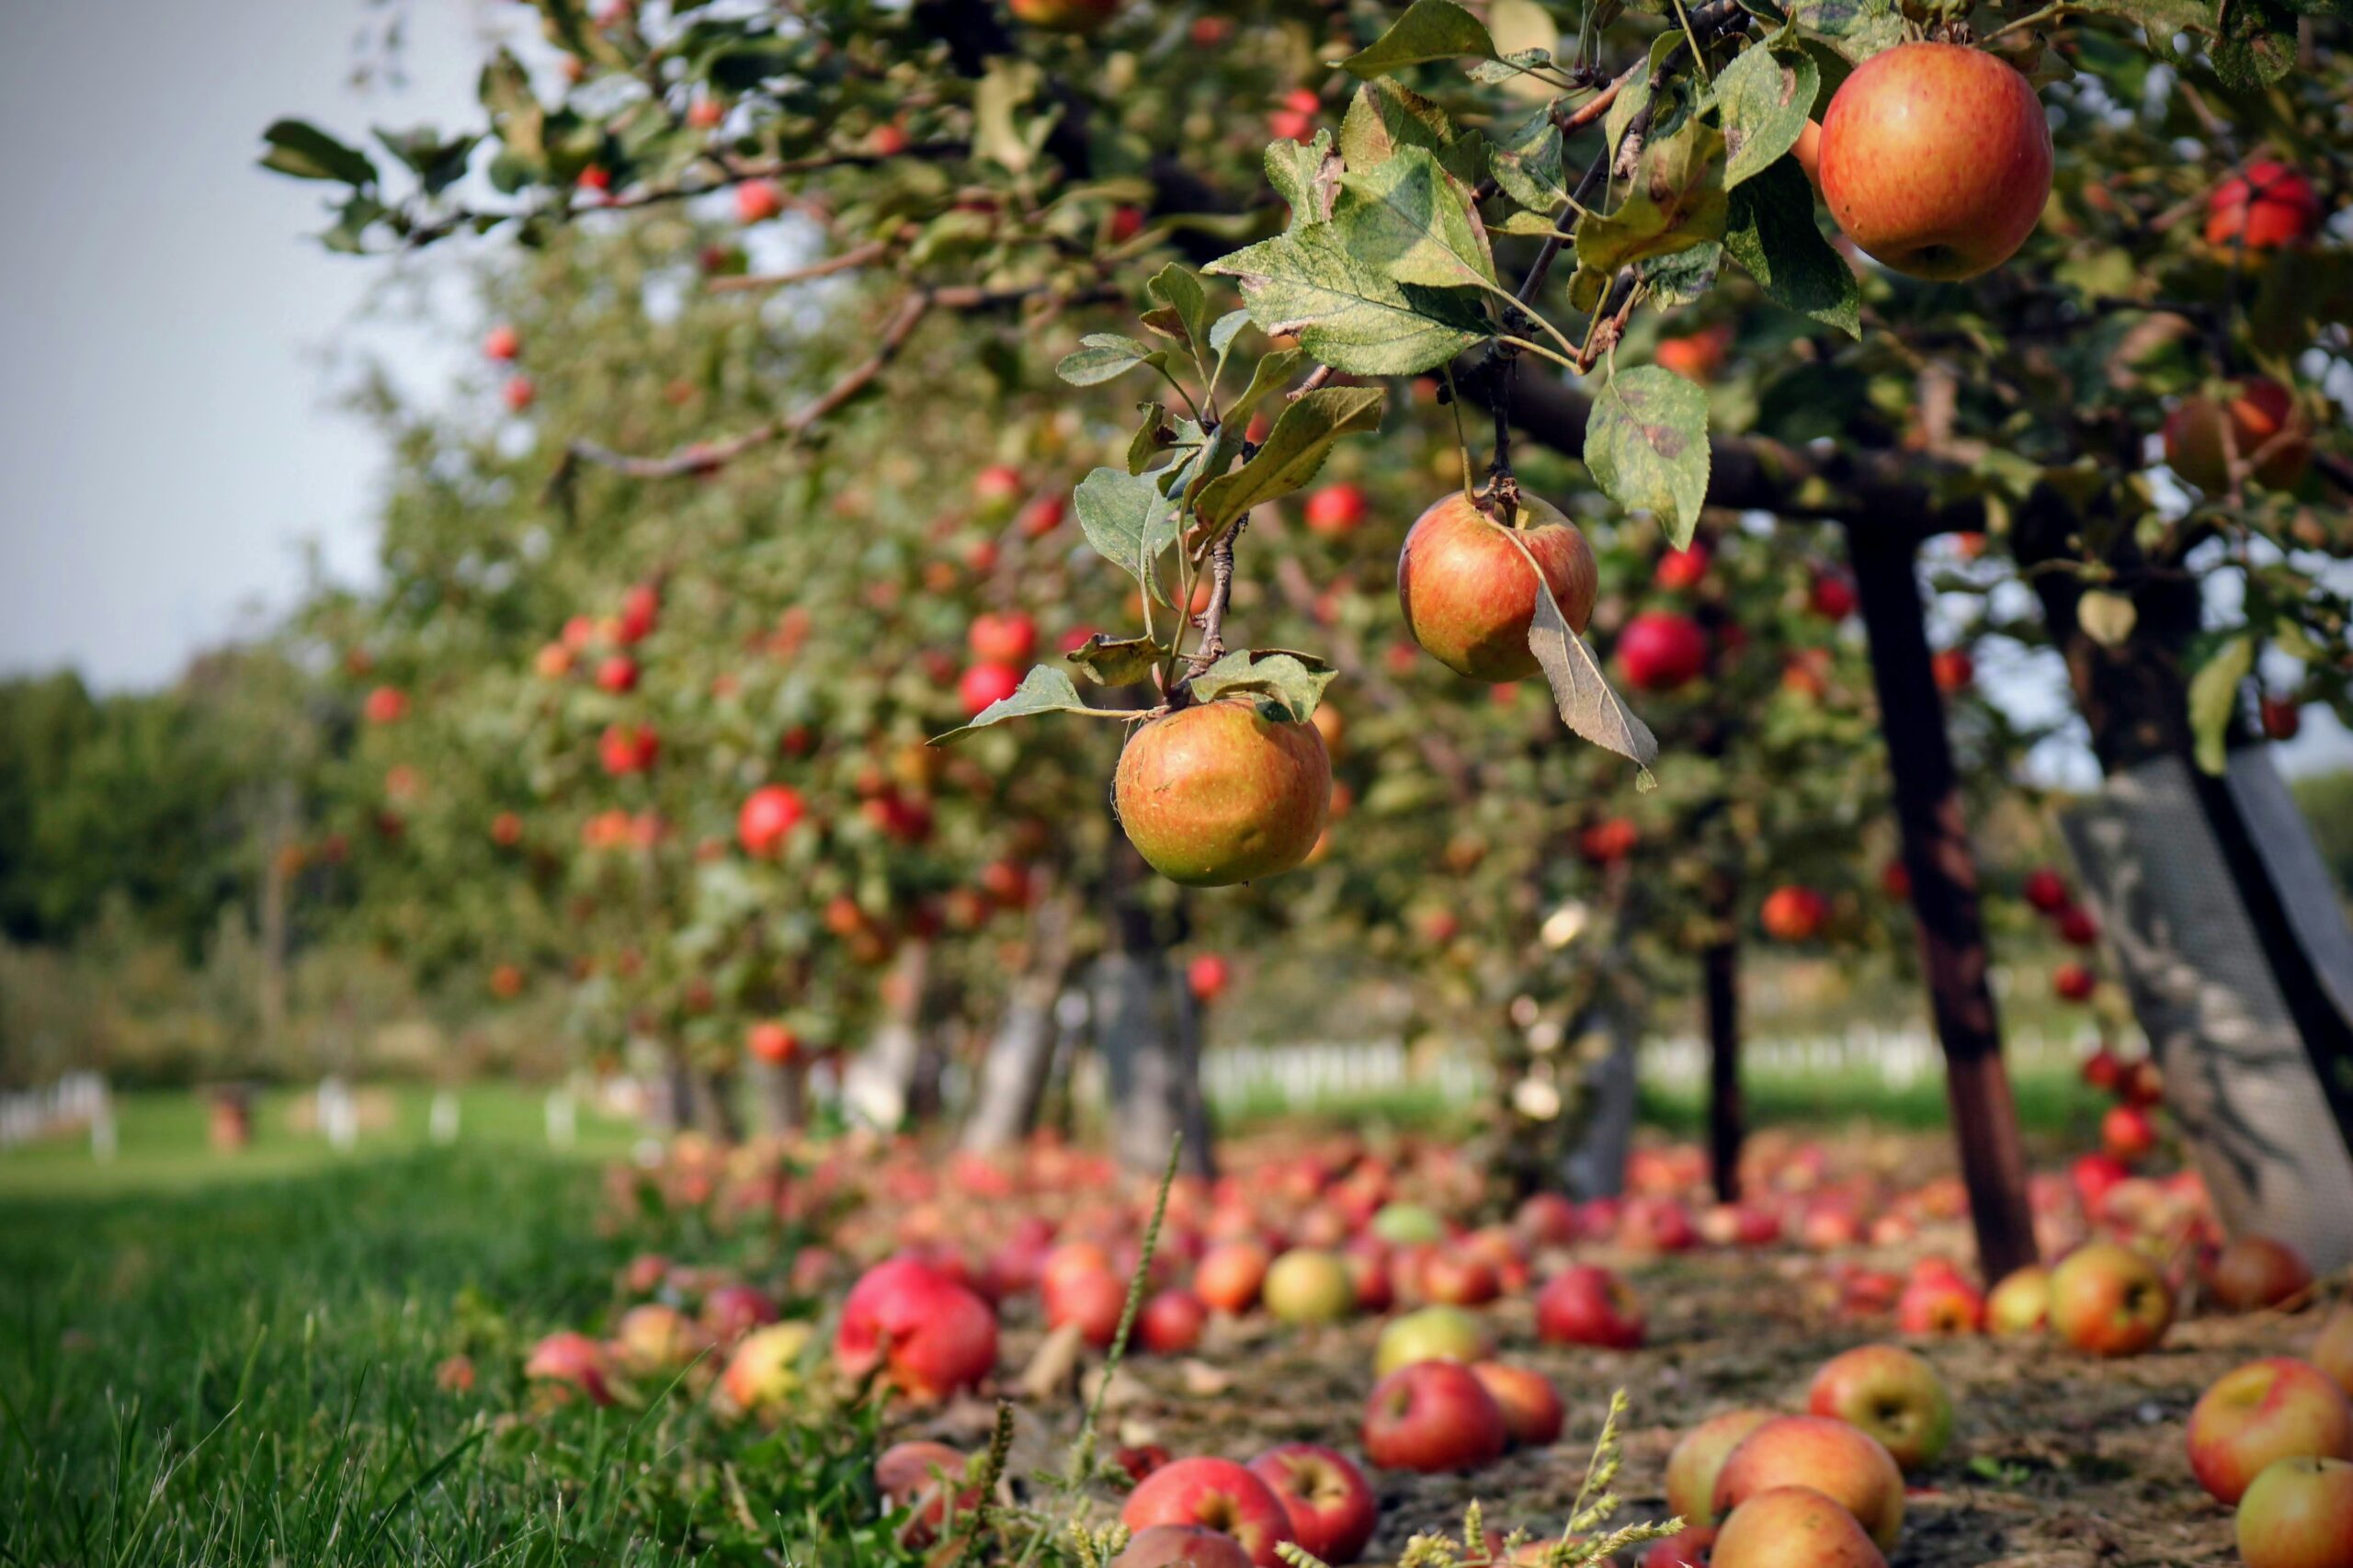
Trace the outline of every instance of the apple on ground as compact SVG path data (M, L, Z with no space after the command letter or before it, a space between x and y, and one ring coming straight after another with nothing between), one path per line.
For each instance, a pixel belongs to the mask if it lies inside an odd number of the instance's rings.
M1752 1496L1782 1487L1808 1487L1818 1490L1854 1517L1881 1551L1892 1550L1900 1537L1904 1506L1903 1476L1894 1460L1874 1437L1844 1421L1809 1415L1778 1416L1760 1425L1732 1451L1719 1474L1711 1505L1720 1530L1728 1516Z
M1985 1326L1991 1334L2003 1336L2040 1333L2049 1325L2051 1270L2040 1265L2029 1265L2004 1278L1988 1296L1985 1304Z
M1913 1279L1896 1303L1898 1329L1904 1335L1946 1336L1967 1335L1983 1331L1985 1302L1970 1284L1955 1276Z
M1566 1415L1563 1402L1551 1381L1535 1369L1497 1361L1473 1363L1472 1371L1494 1399L1504 1416L1510 1439L1517 1447L1546 1447L1558 1439Z
M1376 1346L1375 1372L1384 1377L1396 1369L1419 1361L1436 1359L1469 1363L1485 1359L1492 1352L1492 1339L1479 1317L1462 1309L1441 1305L1423 1308L1399 1316L1384 1326Z
M2340 1303L2325 1321L2314 1345L2310 1359L2330 1376L2349 1396L2353 1396L2353 1303Z
M2280 1357L2256 1360L2227 1373L2206 1391L2191 1412L2185 1435L2190 1465L2199 1482L2218 1502L2235 1506L2265 1466L2285 1458L2353 1459L2353 1401L2320 1369L2298 1358Z
M1423 1263L1420 1280L1422 1294L1430 1301L1465 1307L1486 1304L1501 1295L1501 1283L1495 1266L1487 1259L1456 1250L1442 1250L1432 1253Z
M881 1369L900 1390L918 1399L943 1399L959 1389L977 1383L995 1368L998 1328L994 1312L979 1296L918 1259L901 1257L880 1264L862 1276L846 1297L835 1345L835 1360L846 1375L857 1380Z
M1255 1568L1278 1568L1277 1545L1293 1539L1285 1506L1258 1476L1238 1462L1214 1457L1195 1457L1174 1461L1152 1472L1129 1495L1120 1517L1132 1531L1156 1525L1191 1525L1217 1530L1233 1538L1243 1548Z
M2218 1303L2230 1311L2242 1312L2275 1307L2308 1290L2313 1281L2312 1272L2300 1255L2287 1244L2264 1236L2249 1235L2233 1239L2225 1244L2207 1271L2207 1286Z
M1280 1322L1302 1324L1336 1322L1356 1310L1356 1290L1344 1261L1335 1253L1313 1248L1293 1248L1281 1254L1265 1272L1260 1293L1269 1313Z
M2139 1354L2159 1343L2171 1323L2174 1310L2171 1290L2156 1268L2143 1256L2114 1243L2094 1242L2075 1250L2054 1267L2050 1283L2050 1324L2053 1332L2074 1348L2112 1358Z
M1847 1421L1877 1439L1904 1471L1916 1471L1934 1464L1949 1444L1953 1423L1952 1402L1942 1380L1927 1359L1899 1346L1866 1346L1842 1354L1822 1366L1810 1387L1809 1414Z
M1645 1326L1642 1307L1631 1289L1608 1271L1595 1266L1580 1265L1561 1271L1540 1290L1535 1303L1538 1337L1549 1343L1586 1345L1615 1349L1638 1349L1644 1341Z
M571 1330L548 1335L537 1343L527 1360L524 1370L526 1378L570 1392L574 1390L600 1406L613 1403L609 1362L605 1346L589 1336Z
M2331 1458L2301 1457L2277 1460L2255 1477L2238 1506L2235 1525L2236 1541L2246 1568L2343 1568L2353 1562L2353 1463Z
M1108 1568L1251 1568L1253 1558L1231 1535L1197 1525L1154 1525L1134 1532L1125 1549L1112 1561Z
M1712 1503L1716 1482L1726 1460L1745 1437L1775 1415L1770 1410L1747 1408L1720 1414L1705 1420L1684 1434L1670 1451L1665 1470L1665 1489L1668 1513L1702 1526L1713 1517Z
M1188 1290L1173 1289L1154 1294L1142 1307L1134 1333L1142 1349L1156 1355L1179 1355L1197 1347L1209 1313L1205 1305Z
M772 1410L785 1404L801 1386L801 1362L814 1332L810 1324L801 1322L786 1322L757 1328L745 1335L734 1350L720 1381L723 1392L738 1408L750 1414Z
M1378 1506L1370 1485L1353 1461L1329 1449L1308 1443L1290 1443L1272 1449L1250 1461L1248 1468L1263 1481L1287 1510L1293 1539L1301 1548L1335 1568L1358 1559L1378 1525Z
M1785 1485L1756 1493L1733 1511L1719 1528L1709 1561L1711 1568L1887 1568L1881 1548L1858 1519L1827 1494L1804 1485Z
M1674 1535L1654 1542L1639 1560L1639 1568L1707 1568L1717 1532L1712 1528L1703 1525L1690 1525Z
M983 1501L979 1488L967 1483L969 1458L950 1446L935 1441L917 1440L897 1443L878 1456L874 1471L875 1485L891 1510L908 1509L910 1517L900 1531L902 1543L918 1547L931 1543L954 1517L967 1515Z
M1042 1291L1047 1322L1052 1328L1075 1324L1087 1344L1099 1348L1108 1347L1115 1336L1124 1310L1128 1290L1127 1282L1107 1268L1064 1274Z
M1247 1312L1258 1300L1270 1268L1267 1249L1256 1241L1233 1241L1219 1244L1204 1255L1196 1267L1192 1282L1192 1292L1209 1308L1233 1315Z
M1369 1399L1360 1436L1367 1457L1376 1466L1427 1473L1472 1470L1501 1457L1508 1445L1509 1430L1504 1414L1483 1383L1466 1367L1454 1361L1423 1360L1401 1368L1381 1379Z

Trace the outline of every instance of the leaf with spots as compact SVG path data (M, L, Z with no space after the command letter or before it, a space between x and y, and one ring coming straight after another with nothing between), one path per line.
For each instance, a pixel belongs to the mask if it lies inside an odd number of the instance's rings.
M1316 656L1282 650L1230 652L1190 680L1189 690L1199 701L1243 693L1256 698L1268 718L1280 722L1303 722L1311 717L1336 672Z
M1707 490L1710 472L1706 394L1689 381L1653 365L1618 372L1597 398L1586 429L1584 459L1596 483L1624 509L1652 512L1677 550L1689 547Z
M1692 118L1677 132L1646 147L1627 195L1614 212L1588 217L1577 225L1576 255L1581 268L1607 275L1645 258L1668 255L1722 237L1728 210L1721 132Z
M1716 77L1711 89L1727 153L1723 180L1726 190L1734 189L1750 177L1764 171L1795 146L1810 118L1819 88L1820 72L1813 60L1800 51L1773 51L1759 45L1745 51Z

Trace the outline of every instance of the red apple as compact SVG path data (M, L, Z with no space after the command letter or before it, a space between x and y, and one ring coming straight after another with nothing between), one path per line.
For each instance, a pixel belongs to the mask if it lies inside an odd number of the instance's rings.
M1067 1273L1042 1289L1047 1323L1052 1327L1076 1324L1087 1343L1099 1348L1110 1346L1124 1310L1128 1289L1127 1282L1108 1268Z
M2249 1485L2238 1507L2235 1525L2236 1543L2246 1568L2344 1568L2353 1562L2353 1463L2325 1457L2281 1458L2265 1468Z
M1904 1471L1914 1471L1933 1465L1949 1444L1953 1421L1951 1398L1932 1365L1910 1350L1883 1345L1862 1346L1836 1357L1818 1370L1809 1391L1809 1414L1847 1421L1878 1440Z
M2210 197L2205 229L2206 241L2216 245L2244 245L2247 250L2259 251L2301 242L2317 230L2323 215L2320 202L2310 181L2302 174L2275 160L2256 160L2217 187Z
M1128 1496L1120 1519L1135 1531L1157 1525L1191 1525L1215 1529L1233 1538L1244 1548L1255 1568L1279 1568L1276 1546L1293 1538L1284 1505L1258 1476L1240 1464L1223 1459L1199 1457L1177 1460L1155 1470Z
M1808 605L1813 613L1825 619L1836 621L1843 620L1854 613L1858 605L1857 591L1851 579L1840 574L1826 572L1815 574L1810 585Z
M1198 1345L1209 1311L1189 1290L1169 1289L1152 1297L1141 1307L1135 1335L1142 1348L1155 1355L1176 1355L1189 1352Z
M2353 1304L2340 1303L2325 1323L2315 1342L2310 1359L2331 1376L2349 1395L2353 1395Z
M1398 566L1398 591L1407 631L1423 649L1457 674L1494 684L1527 679L1540 672L1528 641L1539 586L1537 566L1566 624L1581 633L1588 623L1597 588L1597 568L1583 534L1552 506L1533 497L1521 497L1517 528L1508 530L1458 491L1427 508L1408 533Z
M1524 1447L1546 1447L1558 1439L1566 1415L1563 1403L1552 1381L1535 1369L1495 1361L1474 1363L1470 1369L1493 1399L1503 1415L1511 1443Z
M1424 1297L1432 1302L1462 1307L1483 1305L1496 1299L1502 1292L1497 1268L1487 1259L1453 1249L1435 1251L1424 1261L1419 1280Z
M1336 540L1353 533L1364 521L1370 509L1364 491L1357 484L1342 483L1325 486L1308 494L1302 511L1305 527L1313 533Z
M2289 389L2268 378L2249 377L2222 389L2221 397L2196 395L2183 399L2170 413L2162 426L2165 461L2183 480L2203 491L2218 494L2230 486L2232 455L2266 488L2290 489L2302 477L2311 459L2310 430Z
M2189 1464L2199 1482L2216 1501L2236 1505L2258 1474L2275 1460L2290 1458L2353 1459L2353 1402L2321 1369L2301 1359L2278 1356L2256 1361L2227 1373L2209 1387L2191 1412L2186 1434Z
M2173 1320L2173 1296L2162 1275L2143 1256L2113 1243L2094 1242L2080 1248L2061 1261L2052 1271L2050 1286L2050 1322L2053 1332L2075 1348L2105 1357L2133 1355L2155 1346Z
M1695 540L1688 549L1671 550L1661 557L1654 572L1653 582L1658 588L1672 592L1688 591L1697 587L1705 578L1711 560L1711 551L1704 540Z
M522 414L532 405L536 398L535 383L529 377L517 375L511 378L503 385L501 395L506 405L512 413Z
M764 857L777 850L806 813L804 803L799 792L784 785L766 785L753 791L741 806L736 825L739 842L747 854Z
M1285 1507L1296 1544L1315 1557L1336 1568L1360 1558L1377 1526L1378 1508L1370 1484L1353 1462L1332 1449L1307 1443L1290 1443L1272 1449L1250 1461L1248 1468L1262 1480Z
M1974 682L1974 659L1966 648L1952 647L1937 650L1931 656L1931 676L1938 690L1946 696L1954 696L1969 689Z
M1271 1266L1266 1247L1252 1240L1222 1243L1207 1252L1197 1265L1192 1282L1193 1293L1211 1309L1233 1315L1246 1312L1257 1301Z
M1983 1331L1985 1303L1975 1290L1959 1278L1917 1278L1908 1283L1897 1303L1898 1331L1910 1335L1967 1335Z
M2313 1274L2294 1248L2268 1237L2247 1234L2226 1243L2207 1271L2207 1285L2217 1302L2230 1311L2242 1312L2275 1307L2311 1288Z
M1540 1290L1534 1303L1538 1337L1549 1343L1586 1345L1616 1349L1638 1349L1644 1341L1644 1319L1640 1303L1629 1287L1608 1271L1597 1267L1579 1265L1563 1270Z
M991 706L1014 695L1020 684L1021 675L1010 665L994 663L979 663L967 668L958 682L958 699L967 715L975 717Z
M785 208L782 194L775 184L766 180L748 180L734 187L734 203L739 222L747 225L759 223L777 217Z
M523 1369L526 1377L581 1393L598 1405L612 1403L609 1364L605 1346L585 1335L567 1331L548 1335L535 1345Z
M1198 955L1188 962L1187 971L1188 985L1196 998L1204 1003L1213 1003L1225 993L1231 982L1231 966L1222 955L1209 953Z
M1821 189L1836 223L1859 247L1895 271L1931 280L1959 280L1975 277L2007 260L2036 228L2052 186L2052 142L2044 110L2030 83L2002 58L1977 50L1946 43L1914 42L1881 51L1855 69L1839 87L1823 116L1819 153Z
M1812 887L1787 885L1774 889L1764 900L1759 912L1760 924L1768 935L1777 940L1791 943L1808 941L1821 932L1829 915L1828 899Z
M1651 1544L1640 1559L1638 1568L1707 1568L1716 1534L1712 1527L1694 1525Z
M875 1462L874 1485L891 1510L906 1510L911 1516L902 1529L901 1540L907 1545L919 1547L930 1544L955 1517L968 1516L983 1500L979 1488L967 1483L970 1462L967 1456L945 1443L919 1440L900 1442L882 1451Z
M2092 971L2084 964L2071 960L2061 964L2052 971L2052 987L2054 994L2064 1001L2080 1003L2088 1000L2096 992L2097 981Z
M1112 1561L1108 1568L1251 1568L1252 1557L1232 1536L1204 1527L1186 1525L1154 1525L1135 1532L1126 1548Z
M701 1327L710 1337L722 1344L731 1343L756 1328L777 1322L779 1312L777 1305L765 1291L750 1284L738 1282L718 1285L705 1295L700 1311Z
M521 342L518 331L511 325L502 324L492 328L483 340L483 354L492 360L501 362L511 362L519 356Z
M1881 1547L1855 1517L1824 1492L1793 1483L1756 1492L1733 1512L1717 1530L1709 1561L1711 1568L1887 1568Z
M1845 1422L1815 1416L1778 1416L1759 1426L1732 1451L1718 1477L1712 1503L1719 1524L1752 1496L1783 1487L1813 1487L1852 1515L1882 1551L1892 1550L1901 1533L1904 1499L1902 1473L1893 1458L1873 1437ZM1721 1562L1723 1545L1721 1535L1717 1550Z
M2069 906L2072 897L2063 879L2054 869L2036 868L2027 875L2023 884L2023 895L2030 906L2040 913L2054 914Z
M2125 1105L2113 1107L2104 1115L2101 1125L2102 1143L2105 1153L2129 1166L2154 1151L2157 1142L2156 1129L2147 1112L2139 1107Z
M1508 1444L1508 1427L1503 1413L1480 1380L1466 1367L1452 1361L1425 1360L1403 1367L1384 1377L1370 1393L1360 1440L1370 1461L1381 1468L1411 1470L1427 1473L1473 1469L1501 1457Z
M898 1257L877 1266L862 1276L847 1296L835 1346L836 1362L854 1380L882 1369L896 1386L916 1398L938 1399L982 1381L995 1366L998 1328L994 1312L977 1295L918 1259Z
M1620 631L1614 653L1621 675L1629 686L1640 691L1663 693L1676 691L1704 674L1710 656L1709 637L1697 622L1683 615L1663 611L1647 611L1634 617Z
M1038 638L1034 619L1018 610L1002 613L984 612L975 617L968 629L968 644L976 660L1012 666L1029 662L1035 653Z

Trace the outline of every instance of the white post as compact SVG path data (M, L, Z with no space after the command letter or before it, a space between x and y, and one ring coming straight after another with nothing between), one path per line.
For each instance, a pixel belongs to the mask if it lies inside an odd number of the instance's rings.
M437 1089L431 1103L428 1120L428 1137L435 1145L448 1145L456 1142L460 1129L460 1103L454 1092L446 1086Z
M559 1149L570 1149L576 1140L576 1104L568 1088L561 1088L550 1093L545 1103L546 1136L551 1146Z

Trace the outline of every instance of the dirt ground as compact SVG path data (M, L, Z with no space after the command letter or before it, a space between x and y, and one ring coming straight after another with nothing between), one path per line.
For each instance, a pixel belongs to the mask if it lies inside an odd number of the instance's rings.
M2223 1371L2257 1356L2304 1353L2320 1328L2321 1310L2178 1322L2156 1352L2120 1361L2097 1361L2054 1344L1980 1338L1907 1341L1934 1361L1951 1389L1958 1415L1952 1449L1913 1486L1893 1568L2215 1568L2235 1563L2231 1515L2196 1486L2184 1458L2183 1426L2200 1392ZM1489 1307L1504 1358L1537 1367L1554 1379L1570 1410L1563 1440L1461 1477L1372 1471L1382 1517L1368 1562L1392 1562L1417 1532L1458 1532L1466 1504L1478 1499L1491 1526L1544 1535L1561 1529L1613 1388L1628 1391L1620 1524L1662 1516L1664 1461L1680 1431L1719 1411L1750 1404L1801 1411L1813 1371L1839 1350L1894 1336L1892 1321L1841 1318L1820 1305L1824 1259L1793 1251L1691 1254L1646 1261L1581 1247L1578 1258L1620 1267L1645 1302L1650 1343L1631 1354L1539 1345L1527 1296ZM1219 1323L1196 1358L1132 1360L1107 1401L1106 1439L1245 1460L1276 1442L1310 1439L1355 1453L1379 1319L1323 1330L1288 1330L1258 1319ZM1013 1471L1051 1466L1078 1424L1075 1392L1025 1408ZM1879 1267L1900 1269L1928 1252L1967 1258L1966 1233L1948 1227L1903 1248L1847 1255ZM939 1435L971 1441L983 1435L989 1407L975 1402L934 1422ZM1038 1348L1040 1331L1028 1324L1008 1333L1006 1365L1018 1366Z

